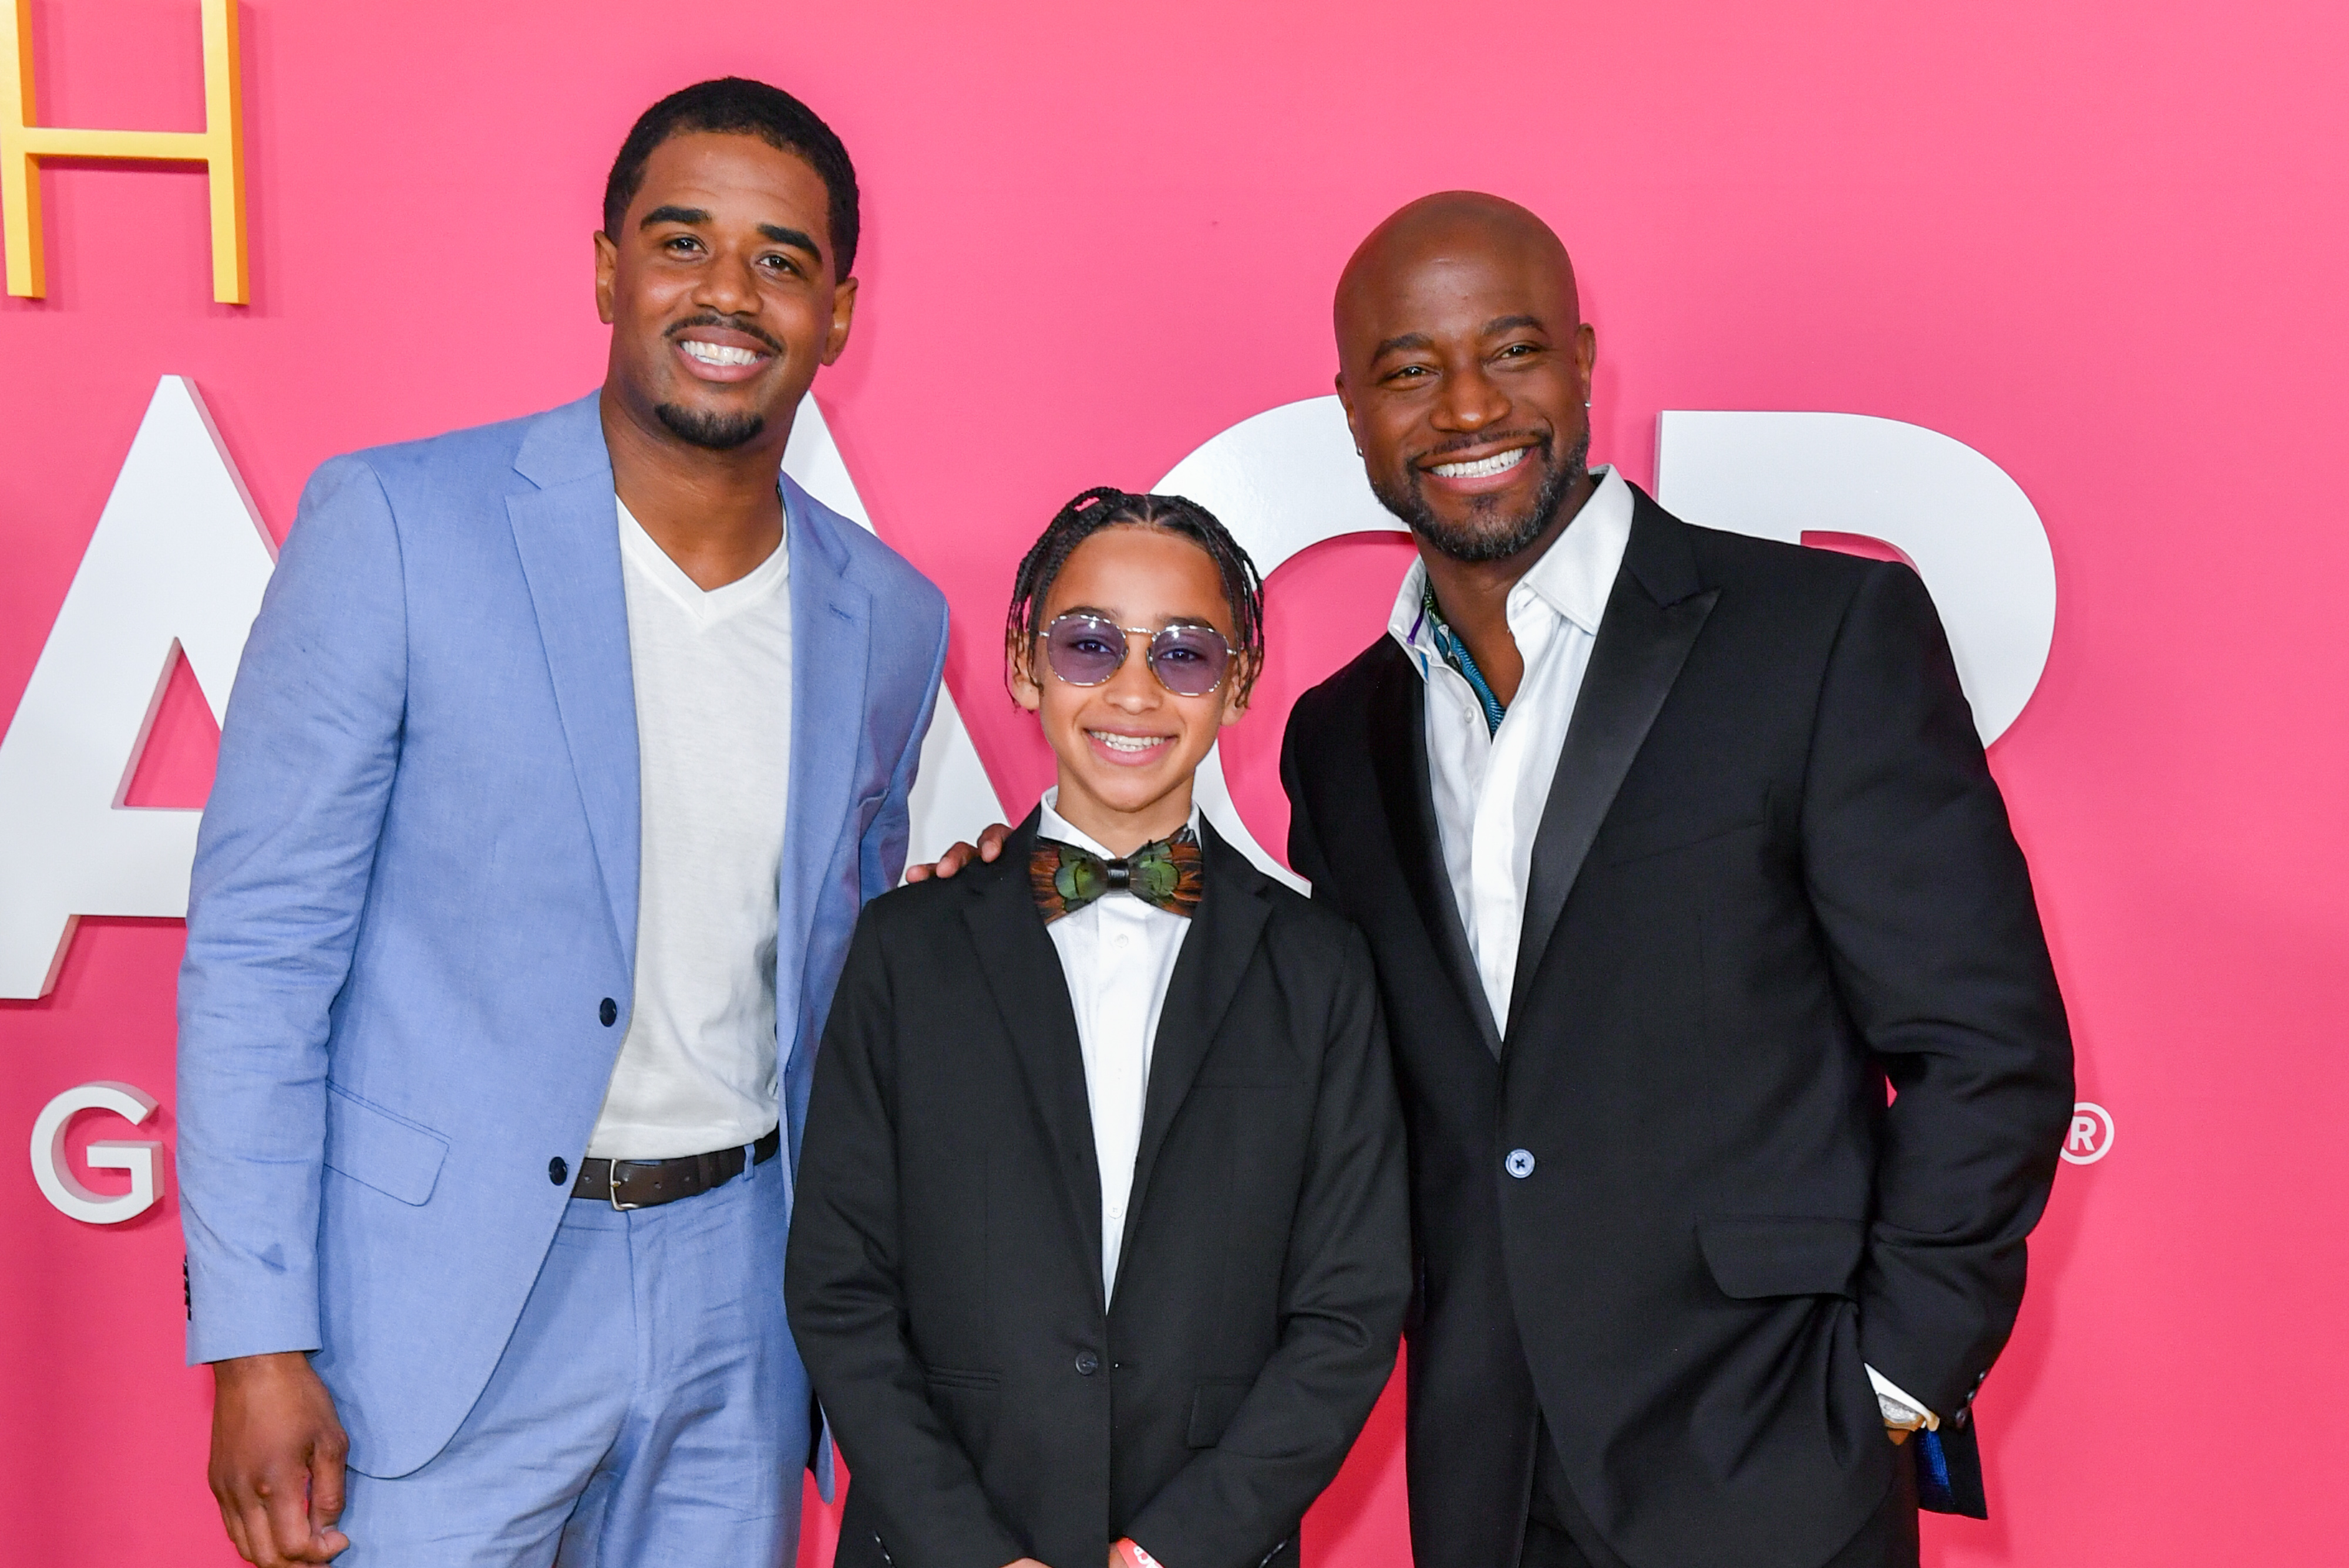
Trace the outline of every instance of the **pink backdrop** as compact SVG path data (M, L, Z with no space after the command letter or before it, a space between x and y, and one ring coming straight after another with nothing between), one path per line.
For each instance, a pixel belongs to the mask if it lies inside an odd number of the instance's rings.
M195 378L271 529L283 534L307 472L332 452L552 405L600 377L587 244L607 161L636 111L686 80L736 70L785 83L833 120L857 158L868 202L857 336L817 390L880 531L950 591L958 627L949 677L1007 805L1022 807L1048 777L1043 752L999 690L993 636L1018 548L1077 487L1147 482L1241 417L1329 387L1329 287L1352 242L1402 200L1463 183L1508 193L1550 216L1575 251L1601 347L1596 454L1648 479L1661 408L1834 410L1910 420L1976 446L2018 479L2048 524L2062 595L2053 654L2034 701L1992 753L2034 868L2079 1039L2081 1095L2114 1110L2115 1153L2059 1180L2016 1340L1981 1398L1995 1520L1929 1523L1930 1563L2262 1563L2323 1552L2326 1428L2349 1394L2340 1329L2347 1203L2333 1169L2349 1087L2337 1033L2349 990L2348 655L2332 591L2349 567L2333 462L2343 414L2349 29L2337 5L1648 0L1519 8L1268 4L957 5L248 1L242 6L254 303L211 303L201 175L74 168L47 174L50 297L0 306L0 715L12 712L159 373ZM37 1107L73 1084L117 1077L170 1100L177 922L90 919L48 999L0 1004L0 1391L15 1461L0 1469L0 1559L30 1564L228 1563L202 1479L209 1378L182 1368L176 1205L103 1230L67 1220L38 1196L22 1154ZM194 0L32 0L47 122L192 128L202 112ZM1287 701L1374 634L1402 557L1394 541L1325 545L1275 580L1273 669L1260 711L1229 746L1235 792L1267 844L1284 836L1273 758ZM1307 1537L1318 1564L1402 1564L1399 1410L1392 1396ZM182 675L131 800L192 805L208 781L212 728Z

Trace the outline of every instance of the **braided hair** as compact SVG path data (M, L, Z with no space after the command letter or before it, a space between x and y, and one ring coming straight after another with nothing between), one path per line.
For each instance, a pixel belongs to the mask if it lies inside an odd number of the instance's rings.
M1236 696L1243 707L1263 659L1262 581L1251 558L1219 520L1201 504L1180 495L1128 493L1111 486L1096 486L1084 491L1061 508L1019 563L1005 628L1007 650L1015 669L1031 669L1035 639L1043 628L1040 619L1058 576L1076 548L1097 533L1118 526L1151 528L1177 535L1196 544L1216 566L1233 621Z

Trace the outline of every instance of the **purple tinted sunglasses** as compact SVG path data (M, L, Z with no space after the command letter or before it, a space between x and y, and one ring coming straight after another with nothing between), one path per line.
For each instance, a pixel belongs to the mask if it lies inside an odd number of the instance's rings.
M1145 660L1163 687L1177 696L1200 697L1213 693L1224 680L1234 652L1226 639L1212 627L1179 623L1154 632L1144 628L1121 628L1104 616L1074 611L1057 618L1038 634L1044 643L1047 660L1055 675L1065 683L1086 688L1110 681L1128 657L1128 633L1148 639Z

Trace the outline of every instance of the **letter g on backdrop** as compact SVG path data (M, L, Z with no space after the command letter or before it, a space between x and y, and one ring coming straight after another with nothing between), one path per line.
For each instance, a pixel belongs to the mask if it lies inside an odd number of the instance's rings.
M2038 683L2052 643L2056 596L2052 552L2039 515L2018 484L1989 458L1951 437L1913 424L1854 413L1669 411L1661 414L1657 490L1659 502L1690 523L1793 543L1837 535L1885 545L1917 568L1937 603L1984 744L1996 740L2021 712ZM1403 530L1371 493L1337 398L1325 396L1280 406L1231 426L1185 458L1155 487L1197 499L1227 524L1266 576L1310 545L1351 534ZM1199 770L1198 800L1217 828L1268 872L1301 888L1252 837L1233 804L1216 753Z

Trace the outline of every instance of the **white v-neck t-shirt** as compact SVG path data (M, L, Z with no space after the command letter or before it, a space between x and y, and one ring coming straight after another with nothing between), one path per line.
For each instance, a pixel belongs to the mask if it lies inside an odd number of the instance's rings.
M591 1157L653 1160L753 1143L778 1126L775 971L780 877L789 775L792 649L786 543L742 579L702 591L619 504L617 510L640 756L640 865L634 998L629 1024L587 1152Z

